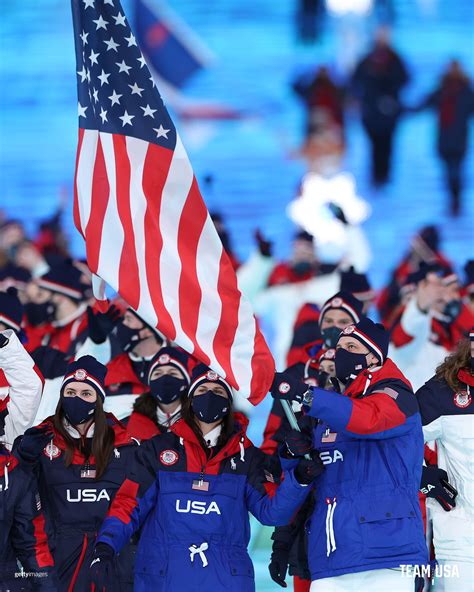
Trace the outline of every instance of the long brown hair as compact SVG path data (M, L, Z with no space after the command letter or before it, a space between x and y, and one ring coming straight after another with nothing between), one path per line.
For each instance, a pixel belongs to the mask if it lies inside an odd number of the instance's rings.
M100 479L107 467L114 447L115 435L113 430L108 424L101 397L98 394L96 404L94 415L94 433L92 439L91 453L95 460L96 479ZM74 450L77 446L76 442L69 434L65 428L64 423L65 416L62 406L62 398L60 398L55 413L53 420L53 424L55 429L65 441L66 447L64 462L67 468L71 465L73 458ZM79 444L79 451L83 453L86 452L82 448L82 441Z
M470 343L470 339L462 339L458 344L457 349L450 355L446 358L444 362L437 367L436 372L436 377L440 380L445 380L451 389L456 390L462 387L462 384L458 378L458 373L460 369L464 369L470 372L470 362L471 356Z
M157 414L158 402L156 398L149 392L145 392L138 397L134 403L133 410L147 417L156 423L157 423Z
M204 450L207 450L207 445L201 430L197 419L192 409L191 402L192 404L192 397L187 397L183 402L181 416L194 433ZM216 444L217 447L221 447L225 445L234 432L235 425L233 409L231 404L229 413L223 418L221 425L222 425L222 429Z

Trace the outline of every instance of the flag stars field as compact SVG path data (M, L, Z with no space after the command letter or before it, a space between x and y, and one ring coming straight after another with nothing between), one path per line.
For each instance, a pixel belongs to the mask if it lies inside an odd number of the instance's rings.
M80 22L80 29L76 31L77 39L77 75L79 102L78 115L81 127L85 129L94 129L110 133L125 133L132 136L167 147L172 149L176 140L176 132L165 109L145 60L118 1L92 0L73 0L73 4L82 5L83 12Z

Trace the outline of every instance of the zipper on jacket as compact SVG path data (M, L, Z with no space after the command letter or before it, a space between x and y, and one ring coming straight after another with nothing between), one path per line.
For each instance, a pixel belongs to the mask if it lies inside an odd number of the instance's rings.
M201 470L201 472L199 478L199 485L202 486L204 481L204 480L205 465L202 465Z

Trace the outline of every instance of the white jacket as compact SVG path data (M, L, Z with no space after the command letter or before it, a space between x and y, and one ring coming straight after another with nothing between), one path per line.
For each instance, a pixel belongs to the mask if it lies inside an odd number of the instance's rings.
M5 418L4 434L0 437L0 441L10 450L16 437L23 434L31 426L40 403L43 386L42 379L35 369L34 361L20 342L16 334L11 329L1 332L10 340L0 351L0 367L6 378L9 386L1 388L0 397L4 399L9 396L7 407L8 413Z
M313 303L321 306L332 296L340 290L340 275L338 271L306 281L290 284L272 286L261 292L253 301L254 312L262 323L262 328L274 355L277 370L283 370L286 366L286 357L293 335L293 328L298 312L305 303Z
M412 298L407 305L403 313L400 321L403 331L413 339L399 348L390 343L389 356L411 383L415 391L433 376L438 365L442 363L449 353L444 347L434 343L431 339L432 314L423 312L417 307L416 299Z
M467 389L461 389L458 394L453 392L446 383L432 378L417 392L422 418L425 441L436 440L439 467L448 473L449 481L458 492L455 508L449 512L444 511L436 500L428 498L427 503L432 518L435 549L437 559L454 561L474 562L473 550L474 546L474 402L472 398L473 393L468 393Z

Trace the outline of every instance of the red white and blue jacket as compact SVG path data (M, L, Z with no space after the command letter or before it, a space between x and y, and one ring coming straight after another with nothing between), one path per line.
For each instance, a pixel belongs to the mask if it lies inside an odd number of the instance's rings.
M387 359L381 368L362 371L343 394L316 389L309 415L320 419L313 433L314 448L318 449L326 469L317 481L315 510L307 525L309 535L308 554L312 580L352 573L385 568L395 568L402 564L426 564L427 552L418 497L423 459L423 435L418 405L410 384L391 360Z
M105 472L99 479L95 478L95 461L92 455L87 460L77 447L74 451L71 465L66 467L64 462L66 447L63 437L54 429L51 417L38 427L48 425L53 432L53 437L41 453L36 466L29 466L37 475L41 500L43 504L46 520L46 526L56 567L58 578L58 591L85 592L91 588L88 582L90 564L97 532L109 509L111 502L124 480L133 457L137 442L131 439L126 430L111 414L107 414L107 421L115 433L114 449ZM130 549L126 548L127 558L118 563L125 568L119 575L121 581L131 580L131 560L127 557Z
M254 569L246 548L250 537L249 511L263 524L272 525L287 524L310 490L296 481L292 470L286 473L281 484L277 487L272 476L265 472L265 455L249 441L245 433L247 421L243 415L236 414L235 431L225 445L214 455L207 457L206 452L190 427L182 419L172 425L170 432L147 441L137 451L134 469L117 494L99 534L98 541L109 544L118 552L136 530L142 529L135 565L135 592L150 592L225 590L232 592L254 592Z
M19 590L18 579L14 575L20 571L17 562L17 558L21 563L25 572L44 572L44 578L51 577L54 563L48 544L45 528L45 522L35 478L29 471L25 471L19 464L16 458L10 454L6 448L0 444L0 590Z

